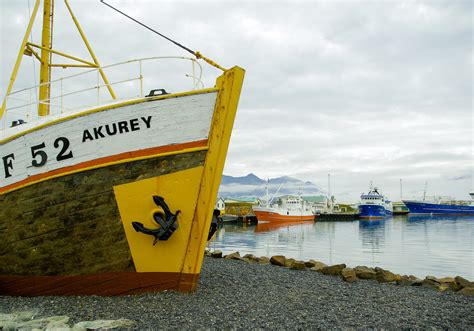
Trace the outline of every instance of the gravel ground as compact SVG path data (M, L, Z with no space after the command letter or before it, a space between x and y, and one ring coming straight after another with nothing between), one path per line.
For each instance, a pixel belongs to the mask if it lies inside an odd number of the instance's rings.
M350 284L335 276L328 276L312 271L297 271L271 265L248 264L242 261L217 259L205 257L198 289L195 293L188 294L173 292L165 292L133 296L113 297L12 297L0 296L0 313L7 313L36 310L39 318L65 314L71 318L71 323L90 320L126 318L135 321L135 329L159 328L164 329L325 329L331 328L356 329L378 328L389 329L413 328L432 329L474 329L474 297L450 293L440 293L435 290L427 288L381 284L372 280L363 280Z

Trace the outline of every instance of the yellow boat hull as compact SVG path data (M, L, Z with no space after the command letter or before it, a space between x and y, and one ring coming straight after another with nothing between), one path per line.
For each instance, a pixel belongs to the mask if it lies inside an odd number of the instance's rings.
M207 138L180 144L172 144L149 150L151 154L130 153L117 161L81 168L62 168L27 178L18 185L10 184L0 191L0 295L119 295L161 290L193 291L198 281L213 210L221 178L244 75L244 71L236 66L218 78L216 86L217 97ZM152 235L135 231L132 222L139 222L148 229L161 229L153 215L165 215L153 199L154 195L163 198L170 211L177 214L176 221L177 227L167 240L159 240L154 244L155 239ZM20 134L0 143L8 147L9 142L23 136ZM172 95L165 98L181 97Z

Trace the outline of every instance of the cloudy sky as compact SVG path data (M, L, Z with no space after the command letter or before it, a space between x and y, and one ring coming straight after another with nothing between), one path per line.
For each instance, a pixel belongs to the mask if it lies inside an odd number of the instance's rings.
M465 200L473 187L474 122L472 105L473 87L473 2L469 1L213 1L206 2L131 1L108 0L109 3L194 50L198 50L225 67L239 65L247 71L224 174L240 177L251 172L262 178L286 175L313 182L326 190L328 174L331 174L331 190L339 201L356 201L361 192L366 191L371 181L393 200L400 199L400 178L404 197L421 196L427 181L427 195L448 195ZM109 9L98 1L69 0L101 63L105 65L133 58L163 55L188 56L185 52ZM34 0L0 0L0 93L3 97ZM71 45L80 40L65 12L63 2L57 0L55 29L56 48L87 58L87 53L81 44ZM19 78L32 85L35 68L30 58L25 58ZM204 65L204 84L211 86L218 70ZM158 84L173 91L176 85L165 80ZM33 35L34 42L40 42L37 30Z

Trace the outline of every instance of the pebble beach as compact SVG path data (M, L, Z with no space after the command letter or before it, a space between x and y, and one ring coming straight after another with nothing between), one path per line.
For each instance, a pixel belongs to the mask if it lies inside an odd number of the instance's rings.
M362 280L352 283L343 282L340 277L326 275L309 270L294 270L269 264L250 264L243 261L205 257L197 291L193 293L165 292L130 296L108 297L89 296L85 297L14 297L0 296L0 314L17 314L23 312L32 312L35 319L58 316L68 316L66 325L72 327L80 321L109 320L128 320L128 324L123 324L119 329L318 329L365 329L369 328L384 329L444 329L465 330L474 328L474 296L462 295L447 291L442 293L430 288L398 285L391 283L380 283L374 280Z

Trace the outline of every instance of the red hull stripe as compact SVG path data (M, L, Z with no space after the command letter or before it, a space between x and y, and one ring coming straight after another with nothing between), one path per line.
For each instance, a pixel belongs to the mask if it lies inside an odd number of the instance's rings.
M266 221L314 221L315 219L315 215L282 215L275 213L269 212L255 211L255 214L257 218L257 220Z
M117 272L113 273L68 276L28 276L0 275L0 295L23 296L92 295L109 296L138 294L152 291L175 290L186 292L194 291L199 278L199 274L194 274L155 272L147 272L143 273L133 272Z

